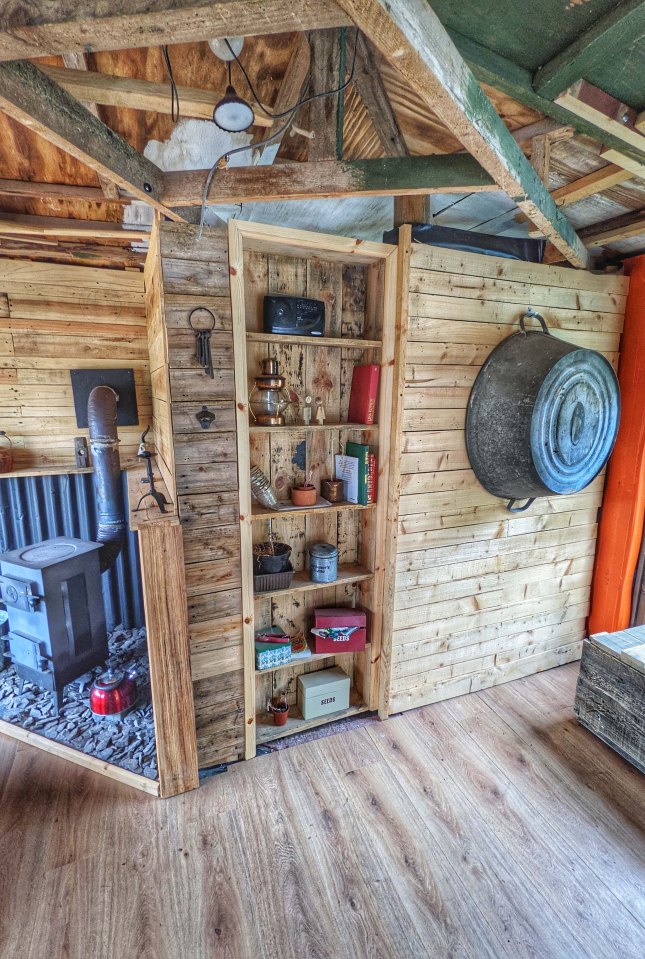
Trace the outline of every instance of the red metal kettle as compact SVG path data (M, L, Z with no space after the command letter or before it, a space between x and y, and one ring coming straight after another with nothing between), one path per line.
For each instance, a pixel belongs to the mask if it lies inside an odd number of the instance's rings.
M98 676L92 685L90 692L90 707L95 719L106 719L114 721L121 719L135 706L137 698L136 669L130 669L125 672L109 668Z

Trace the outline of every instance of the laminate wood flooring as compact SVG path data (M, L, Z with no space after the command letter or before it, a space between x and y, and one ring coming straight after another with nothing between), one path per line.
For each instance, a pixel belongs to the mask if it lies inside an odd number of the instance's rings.
M416 710L388 720L241 763L204 782L198 791L166 801L156 800L22 744L0 737L0 959L449 959L641 959L645 954L645 778L576 723L572 709L578 664L572 664L496 688Z

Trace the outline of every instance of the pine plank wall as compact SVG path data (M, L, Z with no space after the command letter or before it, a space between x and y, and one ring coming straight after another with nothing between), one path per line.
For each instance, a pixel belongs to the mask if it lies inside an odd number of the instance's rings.
M543 314L554 335L601 352L617 364L628 279L414 245L410 257L408 313L402 317L401 345L406 350L399 411L400 497L396 524L392 659L389 712L395 712L484 688L579 658L587 618L603 475L579 495L538 499L526 513L514 516L480 486L469 466L465 446L465 410L470 390L483 361L501 340L517 330L517 321L529 305Z
M75 466L74 437L88 434L76 425L69 369L80 368L134 368L140 425L120 428L122 466L134 463L140 434L152 416L143 274L139 272L33 262L25 260L0 259L0 428L7 432L14 443L14 469Z

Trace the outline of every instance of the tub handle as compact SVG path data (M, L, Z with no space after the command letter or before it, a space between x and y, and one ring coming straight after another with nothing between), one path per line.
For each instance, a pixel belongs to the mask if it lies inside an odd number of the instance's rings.
M537 319L542 327L542 332L547 335L551 335L545 320L543 316L529 307L524 314L519 320L519 325L522 333L526 334L527 332L525 324L525 318Z
M507 510L512 513L518 513L526 511L533 503L535 500L535 498L529 498L523 506L517 507L513 507L513 504L518 501L515 499L509 499L507 506Z

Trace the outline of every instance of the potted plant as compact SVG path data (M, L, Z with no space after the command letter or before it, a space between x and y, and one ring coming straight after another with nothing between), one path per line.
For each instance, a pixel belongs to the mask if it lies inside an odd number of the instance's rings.
M276 692L267 702L267 711L272 714L275 725L280 726L286 725L289 714L289 709L288 696L293 682L293 678L288 681L284 690Z
M312 471L310 470L307 482L293 487L291 491L291 499L294 506L314 506L317 500L317 491L312 481Z
M260 575L283 572L289 568L289 562L292 549L288 544L277 542L272 532L267 540L253 545L253 562L255 575Z

